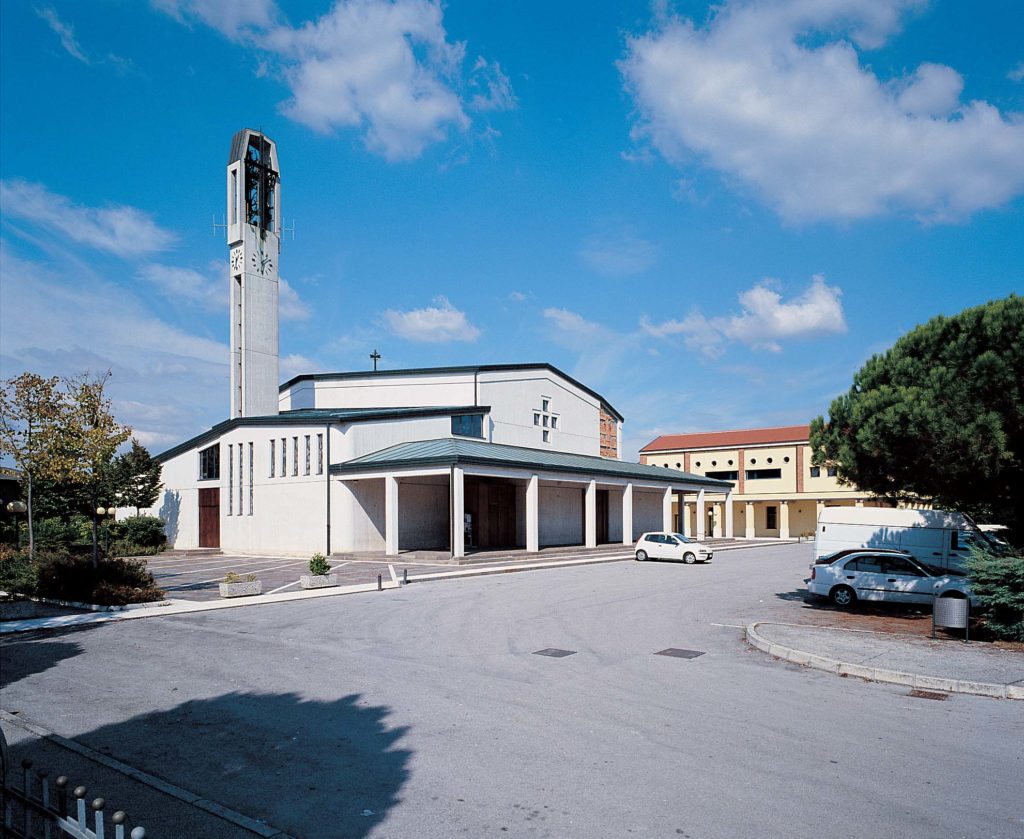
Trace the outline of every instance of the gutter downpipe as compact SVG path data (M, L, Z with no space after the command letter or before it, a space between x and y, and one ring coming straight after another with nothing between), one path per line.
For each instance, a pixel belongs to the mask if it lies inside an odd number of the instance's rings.
M325 426L326 444L326 455L325 474L327 483L326 486L326 554L329 558L331 554L331 500L330 467L330 422Z

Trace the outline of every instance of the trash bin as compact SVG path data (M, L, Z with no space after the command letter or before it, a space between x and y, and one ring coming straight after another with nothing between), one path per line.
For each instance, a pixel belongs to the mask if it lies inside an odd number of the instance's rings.
M935 638L935 626L965 630L965 641L968 637L969 629L969 613L970 603L968 598L953 596L940 596L935 598L933 609L933 628L932 637Z

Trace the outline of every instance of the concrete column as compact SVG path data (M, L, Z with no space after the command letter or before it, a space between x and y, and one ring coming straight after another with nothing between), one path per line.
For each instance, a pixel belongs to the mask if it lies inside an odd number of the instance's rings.
M590 548L596 547L596 491L596 480L592 480L587 483L585 491L585 547Z
M816 529L817 527L817 522L825 508L825 502L817 499L816 504L816 517L815 515Z
M624 487L622 502L622 541L624 545L632 545L634 541L633 534L633 485L630 483Z
M716 538L721 538L722 534L722 506L720 502L714 502L712 506L712 535Z
M705 510L705 489L698 490L696 505L696 538L701 541L706 535L705 531L706 527Z
M680 495L681 523L681 533L685 536L690 536L691 527L690 526L690 504L686 502L682 502L682 499Z
M733 493L729 491L726 495L725 506L725 538L733 538L734 534L734 520Z
M755 514L753 502L745 502L745 538L755 538Z
M452 503L451 507L452 527L452 557L457 558L465 556L464 519L465 504L464 499L464 470L458 467L453 467L451 474L451 493Z
M779 520L779 536L782 540L790 538L789 516L789 502L784 500L780 501Z
M385 483L385 551L387 556L397 556L399 548L398 507L398 478L393 475L386 475L384 479Z
M532 475L527 483L526 494L526 548L528 552L539 552L539 479L537 475Z
M672 509L673 491L671 487L664 489L663 502L663 518L662 527L663 531L672 531Z

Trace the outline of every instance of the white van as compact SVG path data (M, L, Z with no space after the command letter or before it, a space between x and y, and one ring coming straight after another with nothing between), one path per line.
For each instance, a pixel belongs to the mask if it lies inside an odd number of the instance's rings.
M989 540L968 515L955 512L936 510L841 506L824 508L818 519L815 543L815 559L844 549L857 548L888 548L906 551L925 564L962 572L972 544L989 545Z

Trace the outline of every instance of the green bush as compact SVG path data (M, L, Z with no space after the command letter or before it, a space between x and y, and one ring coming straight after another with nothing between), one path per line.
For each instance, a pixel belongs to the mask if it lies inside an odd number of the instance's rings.
M83 602L101 605L123 605L128 603L147 602L163 599L163 593L156 585L154 579L143 561L119 558L101 559L95 568L89 558L74 556L66 550L52 550L37 553L39 572L38 593L42 596L62 600Z
M327 561L326 557L320 553L315 553L311 558L309 562L309 570L311 575L318 576L326 575L330 572L331 568Z
M985 625L994 635L1005 640L1024 641L1024 556L996 556L980 550L974 550L966 563L973 591L986 612Z
M110 543L108 554L111 557L126 557L149 556L159 554L163 549L162 547L146 546L140 545L133 542L118 540Z
M17 551L7 545L0 545L0 591L30 595L36 594L38 582L38 571L36 563L32 562L27 551Z
M77 514L65 519L55 517L43 518L35 521L33 529L36 547L46 547L57 548L79 544L91 543L91 522L87 517Z
M144 548L155 548L161 551L166 544L165 523L162 519L152 516L130 516L111 523L109 527L111 541L131 544Z

